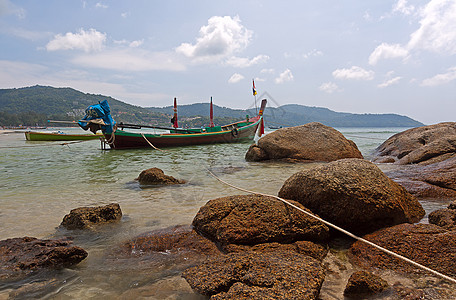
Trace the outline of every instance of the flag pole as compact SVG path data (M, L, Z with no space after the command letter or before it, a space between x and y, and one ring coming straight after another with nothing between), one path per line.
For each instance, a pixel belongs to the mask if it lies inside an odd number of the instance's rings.
M209 127L212 127L210 128L214 127L213 116L213 105L212 98L211 96L210 105L210 123Z
M255 86L254 79L252 79L252 85L253 83L252 91L253 93L255 106L256 114L258 113L257 102L257 92Z

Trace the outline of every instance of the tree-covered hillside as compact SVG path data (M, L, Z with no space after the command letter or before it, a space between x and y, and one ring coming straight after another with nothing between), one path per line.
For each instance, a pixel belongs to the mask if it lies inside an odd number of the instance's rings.
M151 107L145 108L128 104L108 96L89 94L78 91L71 88L58 88L43 86L35 86L15 89L0 89L0 126L15 126L19 125L30 126L49 126L46 120L78 120L84 116L84 111L88 106L104 100L108 100L113 118L118 122L132 123L146 125L152 125L169 126L173 110L172 106L160 108ZM335 112L326 108L312 107L294 104L277 107L267 107L264 114L267 126L294 126L312 122L319 122L332 127L413 127L422 126L423 124L408 117L395 114L356 114ZM209 124L209 103L198 103L189 105L178 106L179 127L199 127ZM255 109L246 110L232 109L214 105L214 124L219 125L227 124L246 117L256 115Z

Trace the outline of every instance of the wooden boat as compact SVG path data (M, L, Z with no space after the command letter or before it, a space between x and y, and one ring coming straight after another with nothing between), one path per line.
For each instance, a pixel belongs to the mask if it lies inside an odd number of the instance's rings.
M26 140L31 141L64 141L83 140L87 140L98 139L104 135L102 133L92 134L70 134L59 132L44 132L26 131L25 134Z
M211 103L211 120L210 127L185 129L177 127L177 115L176 102L175 105L174 116L172 120L173 128L168 128L152 126L145 126L119 123L116 129L111 133L104 133L107 143L111 149L153 148L175 147L182 146L219 143L229 143L243 141L252 139L259 128L263 134L264 132L263 118L262 116L267 102L265 98L262 102L260 110L257 116L223 126L213 126L212 100ZM134 129L149 128L168 129L170 133L146 133L127 131L123 130L126 128Z

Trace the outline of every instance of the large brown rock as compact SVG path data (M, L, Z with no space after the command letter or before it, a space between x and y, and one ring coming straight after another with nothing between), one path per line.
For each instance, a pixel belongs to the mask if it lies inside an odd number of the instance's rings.
M452 157L456 157L456 122L446 122L437 124L409 129L403 132L394 135L387 140L377 148L376 158L375 156L373 162L393 162L396 164L429 164L445 160Z
M0 241L0 280L13 280L44 269L57 269L71 266L77 264L88 256L87 252L82 248L72 245L72 242L67 240L43 240L32 237L24 237L22 238L13 238Z
M322 241L328 238L329 228L321 222L295 209L272 197L256 195L236 195L211 200L199 210L193 221L193 225L196 231L221 245L236 244L252 245L271 242L290 243L299 240ZM293 204L307 211L302 205L293 201Z
M110 204L105 206L89 207L82 207L71 210L69 214L65 215L60 225L70 230L79 229L93 229L95 225L99 225L103 224L116 222L120 221L122 216L122 212L119 204L115 203Z
M179 184L186 183L184 182L186 181L177 179L171 176L165 175L163 171L164 170L162 170L158 168L151 168L149 169L143 170L136 179L137 180L138 180L141 185L166 185Z
M385 174L406 188L412 194L419 198L456 199L456 156L443 161L427 165L421 165L405 166L395 170L387 171Z
M376 232L364 236L365 239L425 266L450 276L456 276L456 242L456 231L448 231L442 228L432 224L401 224L388 228L382 229ZM353 262L364 268L386 269L409 273L420 273L424 271L419 269L404 261L383 252L361 241L357 241L350 247L350 252Z
M279 197L297 201L324 219L356 234L363 234L372 232L378 229L406 222L417 222L425 215L425 211L417 200L401 186L390 179L373 163L360 159L345 159L298 172L287 179L279 192Z
M279 129L264 136L258 141L258 145L251 145L245 156L247 161L277 160L281 159L285 159L303 161L324 161L328 162L344 158L364 158L355 143L347 139L338 131L321 123L313 122L304 125Z
M261 253L253 252L234 253L210 259L201 264L184 271L183 276L194 290L203 295L212 296L210 299L317 299L325 276L323 269L320 262L310 257L286 251Z

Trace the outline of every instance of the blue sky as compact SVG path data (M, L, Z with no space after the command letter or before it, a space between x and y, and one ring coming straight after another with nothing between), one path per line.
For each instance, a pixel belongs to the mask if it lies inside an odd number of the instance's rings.
M16 88L35 85L70 87L88 93L108 95L125 102L145 107L171 105L175 96L180 104L207 102L212 97L217 105L235 108L253 107L252 78L260 96L265 92L272 97L270 104L274 106L292 103L329 108L336 111L358 113L395 113L409 116L427 124L455 120L456 102L456 0L346 0L266 1L253 0L231 1L146 1L72 1L0 0L0 88Z

